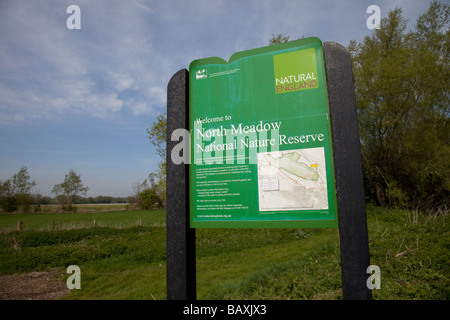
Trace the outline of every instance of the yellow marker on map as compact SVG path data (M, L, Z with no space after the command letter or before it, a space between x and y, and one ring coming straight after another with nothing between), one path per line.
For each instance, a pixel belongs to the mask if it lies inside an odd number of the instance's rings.
M310 167L312 167L313 169L313 167L317 169L318 168L318 164L311 164Z

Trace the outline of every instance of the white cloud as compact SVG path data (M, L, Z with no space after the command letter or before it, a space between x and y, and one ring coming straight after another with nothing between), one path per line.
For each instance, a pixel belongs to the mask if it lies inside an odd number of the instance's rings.
M112 75L113 81L114 79L115 84L114 86L116 90L120 92L125 90L131 88L131 87L135 81L133 77L127 74L119 74L115 73L117 74Z
M20 122L25 120L23 116L19 114L15 114L17 115L14 115L14 120L16 121L20 121Z
M166 93L166 89L161 87L152 87L148 89L149 96L151 96L152 97L154 102L158 104L165 104L166 102L166 98L167 94Z
M139 103L138 103L130 105L133 115L135 115L136 116L150 113L151 109L151 108L147 103L141 102Z
M55 108L57 111L61 112L69 107L67 100L60 98L55 98L51 100L51 106Z

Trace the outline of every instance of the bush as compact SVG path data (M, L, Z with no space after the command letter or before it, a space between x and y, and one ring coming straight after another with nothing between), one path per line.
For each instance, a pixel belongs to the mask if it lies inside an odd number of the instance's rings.
M146 189L140 193L140 205L141 209L146 210L157 208L161 208L161 200L157 193L156 188L148 188L150 189Z
M18 204L17 197L15 196L10 196L8 197L4 197L1 201L1 208L7 212L13 212L17 210L18 208Z

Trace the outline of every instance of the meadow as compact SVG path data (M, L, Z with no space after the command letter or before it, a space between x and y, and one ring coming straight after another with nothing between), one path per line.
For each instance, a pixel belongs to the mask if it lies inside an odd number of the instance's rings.
M164 210L126 210L122 207L108 212L106 208L90 209L72 213L0 214L0 276L35 271L58 270L61 282L65 282L68 276L65 272L69 265L79 265L81 272L81 289L72 291L62 299L166 299L166 235ZM342 299L339 241L338 229L196 229L197 299ZM370 258L371 264L379 266L381 271L381 288L373 291L373 299L400 300L444 300L450 297L449 271L450 267L450 229L446 220L447 214L425 215L403 210L387 210L369 205L367 209L368 221ZM22 230L17 230L17 221L22 221Z

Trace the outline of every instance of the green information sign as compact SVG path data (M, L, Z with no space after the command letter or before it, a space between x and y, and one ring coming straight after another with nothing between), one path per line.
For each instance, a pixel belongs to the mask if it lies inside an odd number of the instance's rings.
M189 120L191 161L189 175L190 213L190 226L194 228L211 227L227 228L244 227L248 228L293 227L337 227L337 215L331 128L326 83L323 46L318 38L308 38L281 44L235 53L228 62L216 57L192 61L190 65L189 94Z

